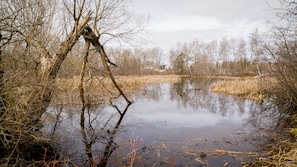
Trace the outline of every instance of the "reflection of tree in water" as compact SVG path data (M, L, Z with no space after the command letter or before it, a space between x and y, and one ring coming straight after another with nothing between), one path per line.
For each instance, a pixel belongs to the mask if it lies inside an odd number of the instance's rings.
M62 108L56 107L51 107L44 116L45 128L45 132L51 132L50 135L55 144L55 147L59 153L60 157L64 158L69 157L75 163L81 165L94 166L106 166L109 158L119 146L118 142L124 142L117 136L120 136L121 132L125 131L125 127L121 126L125 116L131 103L124 105L116 105L112 104L109 106L104 105L96 106L88 106L84 115L84 128L80 126L81 113L79 112L79 106L66 106Z
M187 102L191 99L190 98L189 94L192 89L188 79L183 78L178 82L174 83L171 87L170 92L170 100L175 101L173 100L177 99L178 104L178 108L181 105L185 107L187 106Z
M116 135L118 132L121 124L128 109L131 104L132 103L128 103L125 107L125 108L121 110L117 105L112 104L112 107L114 107L118 113L119 117L114 126L108 133L109 133L107 142L104 148L102 157L100 159L100 163L97 165L100 167L106 166L109 158L114 151L117 147L117 143L116 145L115 140ZM132 163L131 166L133 165Z
M170 89L170 100L178 102L179 107L183 106L184 108L191 107L197 109L205 109L213 113L218 113L224 116L229 115L233 115L235 112L241 115L245 112L250 110L257 106L254 101L244 99L223 94L215 93L210 92L210 85L219 79L205 78L183 78L178 82L173 84Z
M281 113L279 111L278 113L278 108L270 102L268 101L264 101L264 103L258 104L259 103L254 103L254 105L251 105L250 109L249 116L245 121L246 124L249 124L256 128L260 128L265 127L274 128L278 126L280 120L277 120L282 117L280 117Z
M134 95L134 98L138 100L139 102L142 99L158 101L160 101L163 97L164 92L162 92L162 88L161 84L153 84L143 88L139 93Z
M277 107L274 105L268 100L260 104L257 103L253 103L250 107L249 116L242 122L246 125L250 125L252 127L251 132L246 135L246 140L252 142L255 147L260 154L269 150L267 150L272 144L273 146L273 142L276 142L278 137L276 132L279 124L282 119L280 119L281 117L281 112L279 112Z
M194 78L188 79L190 78L184 78L179 82L175 83L171 86L170 93L170 98L172 101L176 101L179 105L179 106L188 107L188 106L196 109L202 108L206 108L206 106L209 108L213 107L212 101L209 100L210 96L209 91L208 91L211 80L210 80L206 78Z

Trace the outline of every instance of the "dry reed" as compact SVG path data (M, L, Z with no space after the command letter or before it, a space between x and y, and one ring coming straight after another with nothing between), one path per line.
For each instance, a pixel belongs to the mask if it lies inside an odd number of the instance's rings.
M247 163L242 167L256 167L260 166L279 167L293 167L297 166L297 142L295 142L293 143L288 140L284 140L286 141L280 141L275 145L270 145L271 149L268 153L268 156L270 157L264 158L259 158L258 161L249 163Z
M269 95L275 84L275 79L271 78L237 78L233 79L227 79L219 81L215 83L211 86L211 91L216 92L224 93L232 95L239 96L246 98L255 100L260 101L269 96Z
M115 78L118 84L123 91L128 94L135 92L142 88L143 86L155 83L171 83L176 82L181 78L176 75L147 75L145 76L116 76ZM85 93L89 99L90 102L97 103L109 96L114 96L118 95L117 89L116 89L111 80L107 77L84 77L84 85ZM78 103L79 96L79 92L78 90L80 81L78 76L67 79L61 78L57 79L55 86L56 88L56 96L53 100L53 104L61 104L74 103Z

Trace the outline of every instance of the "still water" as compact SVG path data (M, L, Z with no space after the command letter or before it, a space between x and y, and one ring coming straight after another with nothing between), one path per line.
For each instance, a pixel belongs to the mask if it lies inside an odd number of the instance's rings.
M91 152L93 164L102 164L104 157L108 167L109 166L161 166L241 166L242 163L262 155L262 149L265 145L268 129L274 126L274 120L277 112L266 102L260 104L254 101L222 94L210 92L210 85L216 80L203 78L183 79L176 83L160 84L153 84L145 87L136 93L129 96L134 101L131 105L127 105L120 99L113 100L112 105L105 104L90 107L84 114L85 134L81 129L81 105L69 105L61 107L55 106L50 107L44 117L44 131L55 141L55 145L61 157L68 157L69 161L81 165L88 166L86 152ZM92 148L86 151L86 147Z

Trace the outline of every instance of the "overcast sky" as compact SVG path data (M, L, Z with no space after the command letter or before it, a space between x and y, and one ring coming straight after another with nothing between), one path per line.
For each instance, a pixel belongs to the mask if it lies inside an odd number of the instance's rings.
M247 38L250 33L256 28L258 28L260 32L267 30L267 21L275 19L275 15L273 10L268 6L270 5L275 7L277 4L277 0L132 0L132 6L136 13L149 16L149 25L148 29L150 33L148 38L150 42L147 46L152 47L159 47L163 49L165 53L171 49L171 48L176 46L177 42L190 42L194 40L207 41L216 39L219 40L223 37L233 38L241 38L239 37Z

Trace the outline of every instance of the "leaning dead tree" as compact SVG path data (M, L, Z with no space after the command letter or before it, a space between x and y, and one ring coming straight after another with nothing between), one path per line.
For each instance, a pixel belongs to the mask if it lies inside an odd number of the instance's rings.
M84 30L91 16L91 15L90 11L84 18L81 22L75 24L72 31L67 37L65 41L61 44L57 51L52 58L52 63L47 67L48 69L45 74L43 74L42 78L43 82L40 88L41 89L35 89L35 91L32 95L29 101L29 106L30 110L34 112L35 116L37 113L37 119L41 118L42 114L46 111L46 109L49 105L54 91L52 87L52 85L54 82L56 78L59 71L61 65L65 59L68 53L76 43ZM38 48L40 48L41 53L47 52L44 48L34 41L31 41L29 38L28 42L32 44L34 46Z

